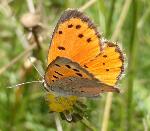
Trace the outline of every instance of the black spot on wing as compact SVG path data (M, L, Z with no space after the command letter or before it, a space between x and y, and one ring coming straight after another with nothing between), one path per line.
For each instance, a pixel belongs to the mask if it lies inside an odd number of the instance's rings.
M60 34L62 34L62 31L57 32Z
M102 56L106 58L107 56L108 55L104 55Z
M84 76L80 73L77 73L75 74L81 77Z
M72 67L69 65L65 65L66 67L70 69Z
M109 71L109 69L106 69L106 71Z
M58 49L61 50L65 50L65 48L61 46L58 46Z
M73 69L74 71L79 72L79 70L75 69Z
M58 79L58 77L54 75L52 76L57 79Z
M92 41L91 38L88 38L87 41L88 43Z
M72 28L74 26L71 24L67 26L69 27L67 28Z
M89 68L85 65L84 66L85 68Z
M58 67L62 67L60 65L56 64L54 64Z
M79 34L78 37L81 38L83 37L83 34Z
M76 25L76 29L80 29L81 27L81 25Z
M62 76L64 75L58 72L56 70L55 73L61 76Z

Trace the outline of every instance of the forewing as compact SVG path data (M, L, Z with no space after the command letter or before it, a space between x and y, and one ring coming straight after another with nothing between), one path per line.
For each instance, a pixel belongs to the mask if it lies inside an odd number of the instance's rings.
M61 17L55 29L51 39L50 46L48 54L48 64L49 64L54 60L55 60L57 56L65 57L70 59L84 66L84 63L92 59L100 53L101 45L100 39L100 35L97 31L96 28L89 18L86 16L81 12L77 10L66 10Z

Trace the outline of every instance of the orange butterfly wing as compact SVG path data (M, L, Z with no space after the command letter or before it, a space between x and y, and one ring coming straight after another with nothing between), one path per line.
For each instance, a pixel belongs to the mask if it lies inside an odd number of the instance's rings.
M77 62L81 65L82 65L86 62L92 59L97 55L99 54L101 48L100 37L95 27L88 17L87 17L82 13L76 10L68 10L64 12L64 13L61 17L56 27L52 37L48 54L48 64L49 64L58 56L65 57Z
M88 67L87 70L92 73L95 77L96 78L100 80L102 82L112 86L116 85L117 81L119 80L121 76L124 71L124 56L118 45L115 44L111 42L106 41L104 45L104 49L103 50L97 57L90 61L85 64Z

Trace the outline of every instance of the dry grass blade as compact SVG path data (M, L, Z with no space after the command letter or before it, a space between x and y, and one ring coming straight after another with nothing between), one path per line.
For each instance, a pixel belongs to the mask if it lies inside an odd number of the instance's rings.
M17 62L22 58L26 56L28 56L28 55L32 49L33 50L36 46L36 44L34 44L28 48L23 52L17 56L9 63L0 69L0 75L3 73L9 68Z
M89 1L79 8L80 11L83 11L88 8L96 2L96 0L91 0Z
M29 10L31 13L35 13L35 8L34 7L33 0L26 0Z
M117 24L114 32L112 35L111 40L116 41L120 32L126 17L128 12L128 10L132 1L133 0L126 0L124 6L123 5L122 11Z
M11 25L12 25L13 28L14 26L15 32L16 34L21 43L24 48L28 48L29 44L26 38L25 37L20 25L18 24L17 20L13 14L12 10L11 10L10 6L9 6L7 1L3 1L2 3L1 1L0 8L0 12L5 15L6 18L10 21L12 21Z

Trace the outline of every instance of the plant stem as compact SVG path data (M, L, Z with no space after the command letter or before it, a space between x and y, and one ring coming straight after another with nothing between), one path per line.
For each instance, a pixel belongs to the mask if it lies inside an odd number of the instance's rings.
M137 48L136 48L137 46L135 40L136 29L137 21L137 5L136 0L133 0L132 5L132 16L133 14L132 21L132 27L130 40L129 43L130 41L129 46L130 44L129 49L129 64L128 68L129 66L128 71L128 87L127 102L127 129L128 131L132 131L132 118L133 114L132 116L133 108L132 104L133 94L133 90L134 82L135 72L136 68L135 70L136 64L135 66L136 62L136 52Z
M110 11L108 12L110 12L108 18L106 25L106 37L108 37L109 36L111 32L111 29L112 25L111 27L112 23L112 19L114 11L115 4L116 0L112 0L111 3Z
M104 111L104 116L106 117L103 117L102 126L102 127L101 131L106 131L107 129L108 124L109 116L110 111L109 111L111 107L111 100L110 100L112 96L112 92L110 95L107 95L106 100L106 102L108 106ZM112 21L112 19L114 12L114 7L116 0L112 0L111 3L111 7L109 12L110 12L107 20L106 27L106 34L105 34L107 38L110 34L111 32Z
M111 39L115 41L116 41L121 30L123 24L127 15L128 10L132 1L133 0L126 0L122 9L121 15L120 16L118 22L114 31Z
M59 117L58 113L54 113L54 117L56 125L57 131L63 131L61 123Z
M96 131L95 127L84 117L82 121L81 122L85 125L92 131Z

